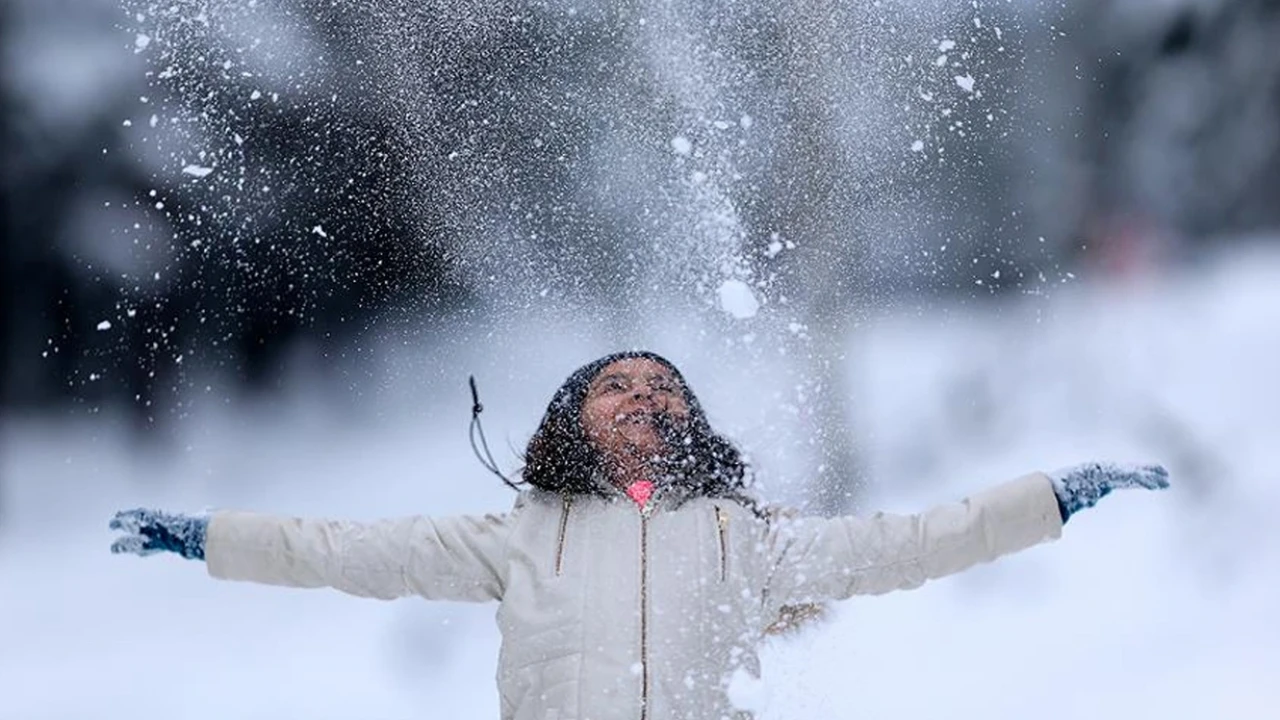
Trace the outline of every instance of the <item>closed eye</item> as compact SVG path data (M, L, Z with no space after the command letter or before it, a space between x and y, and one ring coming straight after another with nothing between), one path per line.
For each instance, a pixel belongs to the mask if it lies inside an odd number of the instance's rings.
M601 392L617 392L627 390L630 384L623 376L613 375L601 379L595 387Z
M667 379L651 380L649 385L652 390L656 392L660 392L669 394L673 394L677 392L677 385L672 381Z

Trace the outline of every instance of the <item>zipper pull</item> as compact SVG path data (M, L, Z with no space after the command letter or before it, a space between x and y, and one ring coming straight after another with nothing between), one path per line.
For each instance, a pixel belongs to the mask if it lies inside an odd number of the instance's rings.
M729 550L728 541L728 530L729 518L728 513L718 505L714 506L718 531L720 566L720 582L727 581L728 555Z

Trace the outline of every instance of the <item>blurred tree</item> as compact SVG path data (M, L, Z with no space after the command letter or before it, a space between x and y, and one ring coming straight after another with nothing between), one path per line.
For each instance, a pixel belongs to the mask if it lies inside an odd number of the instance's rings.
M1112 270L1127 271L1183 256L1200 247L1230 238L1246 238L1280 228L1280 207L1273 201L1280 184L1280 61L1274 41L1280 31L1280 6L1270 0L1217 0L1201 3L1134 7L1111 0L1088 0L1071 5L1065 21L1067 51L1058 59L1063 68L1078 68L1076 82L1063 82L1063 92L1074 100L1076 122L1061 129L1065 140L1053 158L1081 168L1074 185L1055 186L1078 198L1066 231Z
M763 121L777 130L766 147L767 161L738 196L747 217L757 276L778 278L769 291L786 302L770 332L797 364L805 395L801 402L817 455L811 499L824 512L848 511L865 487L857 455L853 405L858 397L849 347L858 342L858 327L892 296L942 293L960 302L1027 285L1042 257L1027 240L1011 188L1016 181L1016 95L1021 91L1018 22L1006 8L984 8L802 3L751 25L738 39L769 87L756 95L768 99Z
M364 333L372 319L391 308L427 318L461 302L466 290L448 271L447 237L429 232L445 209L411 202L395 118L369 113L360 103L361 75L309 82L313 67L304 57L295 60L300 70L274 91L252 72L238 71L245 47L228 47L209 24L196 22L193 7L171 6L176 53L150 68L147 90L128 80L119 92L94 95L61 112L76 114L74 123L35 107L34 59L21 59L5 76L15 134L7 137L5 273L22 281L6 283L4 405L34 409L70 401L94 405L115 400L129 403L144 426L182 412L185 368L229 376L259 390L276 379L286 352L301 337L332 351ZM82 7L79 13L61 13L38 2L22 2L4 6L21 20L8 31L30 44L80 32L120 42L114 5ZM139 33L138 51L148 48L151 36ZM329 49L343 68L341 43Z

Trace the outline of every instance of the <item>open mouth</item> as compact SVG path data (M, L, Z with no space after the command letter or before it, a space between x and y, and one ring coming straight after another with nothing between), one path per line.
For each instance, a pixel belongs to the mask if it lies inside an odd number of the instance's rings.
M653 423L655 419L655 412L643 409L637 409L625 413L621 413L615 416L615 422L622 424L627 424L636 425Z

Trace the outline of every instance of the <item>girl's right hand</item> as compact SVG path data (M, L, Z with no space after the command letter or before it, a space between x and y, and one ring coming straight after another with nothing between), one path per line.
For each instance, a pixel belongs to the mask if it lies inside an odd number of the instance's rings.
M177 553L185 558L203 560L208 517L166 513L159 511L139 508L116 513L109 525L110 529L125 532L125 536L114 541L111 546L111 552L118 554L127 553L145 556L165 551Z

